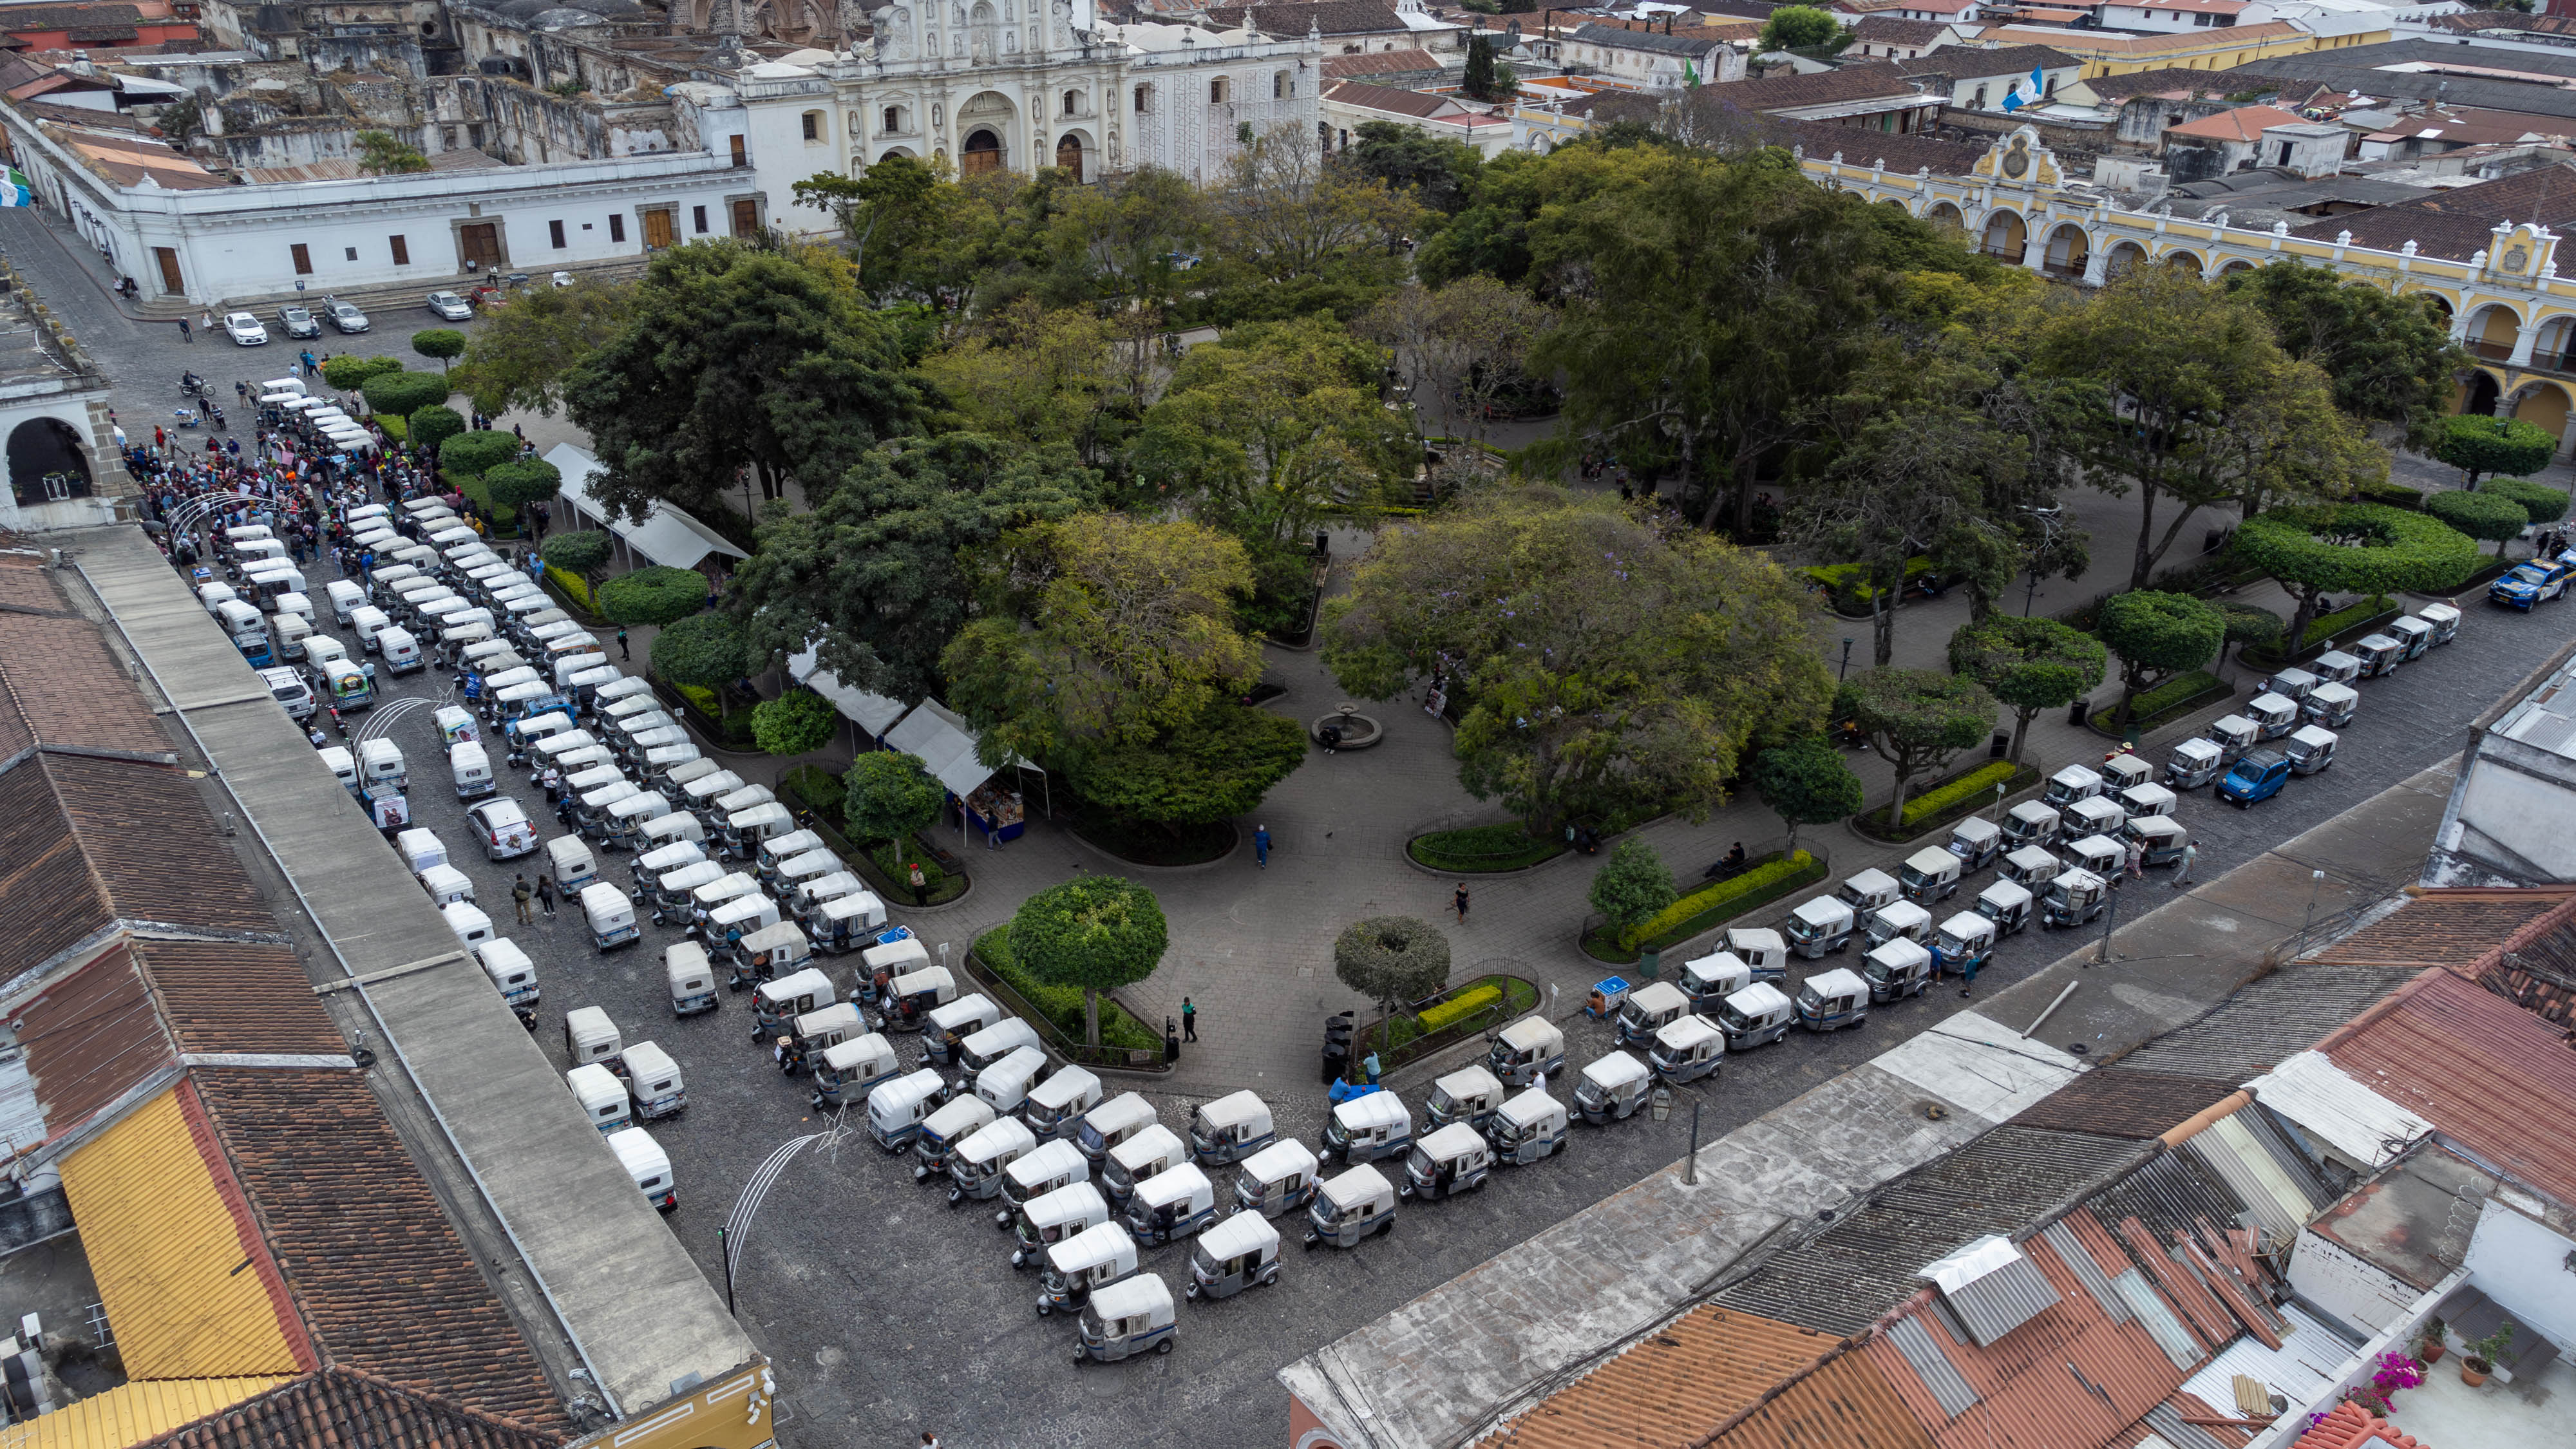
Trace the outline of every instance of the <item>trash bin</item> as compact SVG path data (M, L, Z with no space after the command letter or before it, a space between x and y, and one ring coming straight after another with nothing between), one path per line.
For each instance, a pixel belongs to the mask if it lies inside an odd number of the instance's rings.
M2091 709L2090 701L2086 699L2078 699L2070 707L2068 721L2070 725L2081 727L2085 725Z
M1658 979L1660 967L1660 950L1656 948L1646 948L1641 953L1638 965L1641 978L1651 981Z

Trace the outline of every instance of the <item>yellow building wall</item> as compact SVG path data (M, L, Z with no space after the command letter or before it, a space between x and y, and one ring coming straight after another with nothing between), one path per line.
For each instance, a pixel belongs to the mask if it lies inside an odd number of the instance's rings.
M660 1406L578 1442L573 1449L771 1449L775 1442L771 1414L775 1383L764 1363L756 1363L701 1388L685 1398Z

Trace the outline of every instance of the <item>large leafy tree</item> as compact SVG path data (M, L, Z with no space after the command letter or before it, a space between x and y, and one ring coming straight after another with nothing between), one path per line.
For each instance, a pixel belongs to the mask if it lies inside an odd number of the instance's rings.
M1298 317L1324 310L1344 319L1362 311L1400 279L1405 268L1400 240L1418 229L1423 212L1416 202L1377 179L1330 166L1313 128L1284 123L1234 149L1216 199L1216 271L1205 281L1209 304L1220 322Z
M1424 410L1447 424L1447 431L1484 443L1493 406L1515 388L1529 385L1525 367L1530 351L1553 320L1549 310L1523 290L1479 274L1460 279L1438 289L1408 286L1390 295L1353 324L1353 331L1385 346L1408 377L1418 419Z
M429 329L413 333L411 340L412 349L420 355L441 361L443 373L447 372L449 361L462 355L467 345L466 334L452 329Z
M662 627L651 643L649 654L654 672L675 685L712 689L731 684L747 674L748 659L741 622L728 615L702 611Z
M1413 917L1387 916L1356 920L1338 935L1334 948L1335 975L1342 984L1378 1005L1382 1015L1391 1021L1397 1004L1421 1000L1446 986L1451 968L1451 946L1436 924Z
M489 429L465 431L448 437L437 446L440 469L452 479L478 477L489 470L521 456L523 450L520 441L510 432Z
M726 507L740 469L755 470L767 496L790 474L817 486L828 483L881 439L910 429L919 400L893 323L865 305L844 263L817 253L782 254L730 243L679 248L656 255L636 293L634 315L620 331L581 360L563 383L570 416L593 437L603 470L588 486L601 505L639 520L656 498L699 513Z
M483 485L494 505L517 510L530 503L552 499L559 494L562 481L559 469L552 463L536 458L520 458L491 466L481 476Z
M1795 854L1798 829L1803 824L1827 824L1857 813L1864 806L1864 787L1836 747L1822 737L1812 736L1760 751L1754 758L1747 780L1783 821L1786 832L1784 854Z
M2518 478L2491 479L2482 491L2496 496L2510 498L2524 507L2528 525L2545 526L2566 519L2570 508L2571 493Z
M1409 189L1419 203L1442 216L1454 216L1468 205L1485 164L1478 150L1458 140L1430 135L1412 127L1384 121L1363 122L1352 134L1352 145L1336 159L1338 164L1400 190Z
M1980 682L2016 719L2008 758L2019 764L2030 722L2042 711L2064 708L2102 682L2108 657L2102 641L2050 618L1995 616L1962 626L1951 637L1947 652L1952 671Z
M516 297L506 306L489 311L472 336L450 379L485 414L495 416L508 411L532 411L547 417L564 401L563 386L569 370L622 329L634 311L637 286L631 282L603 282L586 276L569 288L540 288Z
M874 750L859 755L843 777L845 822L852 837L863 845L904 839L938 821L946 791L916 755L890 750Z
M1843 33L1834 15L1822 9L1803 5L1784 5L1773 10L1765 21L1759 36L1759 45L1766 50L1783 50L1813 48L1829 45Z
M2447 321L2431 293L2394 294L2379 287L2347 279L2333 269L2287 260L2228 276L2226 287L2250 299L2272 324L2282 348L2292 359L2315 363L2329 375L2336 406L2360 423L2390 426L2410 448L2430 448L2455 387L2454 376L2469 365L2467 353L2449 340Z
M434 405L414 411L406 420L408 439L414 446L434 455L446 439L467 431L465 419L453 409L442 405Z
M1892 662L1896 611L1909 559L1925 555L1940 569L1956 554L2009 553L2009 546L1982 512L1979 474L1995 460L2012 456L2020 445L1970 408L1927 402L1867 422L1826 477L1796 494L1788 514L1791 535L1836 559L1856 562L1863 568L1872 610L1873 663L1881 668Z
M1475 496L1461 506L1383 533L1345 596L1328 603L1323 658L1346 691L1385 700L1420 678L1436 678L1466 706L1455 744L1464 784L1481 798L1497 796L1538 835L1551 835L1573 817L1671 809L1699 818L1724 799L1724 785L1747 749L1814 732L1831 689L1802 625L1799 593L1768 559L1624 510L1615 499L1533 488Z
M1084 991L1086 1039L1091 1046L1099 1045L1098 996L1144 980L1158 966L1168 946L1168 925L1151 890L1115 876L1091 876L1046 889L1024 901L1011 921L1009 941L1016 962L1042 983Z
M790 757L814 751L831 742L839 727L839 715L830 701L803 689L792 689L776 699L763 701L752 710L753 739L766 754L779 757Z
M1297 720L1222 700L1152 741L1109 743L1066 751L1066 782L1090 804L1125 818L1171 829L1220 821L1252 813L1265 793L1304 762L1309 744Z
M2141 510L2130 587L2144 590L2160 560L2186 526L2206 509L2236 507L2249 514L2275 503L2349 494L2357 484L2384 479L2388 460L2334 404L2332 381L2318 364L2292 359L2275 339L2272 324L2251 300L2166 266L2125 273L2084 305L2060 312L2041 332L2037 357L2043 369L2085 388L2086 419L2074 442L2098 486L2117 494L2135 490Z
M377 374L366 379L358 389L372 412L389 416L405 417L421 409L443 403L450 394L450 384L446 376L397 370Z
M1033 447L1067 444L1095 467L1133 427L1140 408L1137 376L1126 360L1136 350L1114 325L1086 309L1043 309L1035 297L1027 296L985 315L949 345L925 358L920 368L948 405L945 422Z
M2528 512L2519 500L2497 493L2492 485L2485 491L2448 490L2434 493L2425 499L2424 512L2473 539L2496 542L2496 557L2502 558L2505 544L2518 537L2532 525Z
M1149 166L1114 175L1075 190L1048 223L1046 243L1058 267L1075 279L1085 294L1153 312L1169 307L1189 283L1188 259L1198 257L1209 242L1211 198L1177 173Z
M1678 898L1672 872L1649 843L1634 834L1620 841L1596 873L1586 898L1593 909L1600 912L1614 930L1624 930L1650 918Z
M2316 618L2322 598L2335 593L2385 594L2403 591L2436 592L2455 586L2478 567L2479 553L2474 540L2438 518L2383 505L2348 503L2277 510L2247 519L2237 530L2234 555L2273 577L2299 601L2286 646L2293 653L2305 647L2307 626Z
M2167 676L2208 665L2224 644L2229 621L2214 605L2188 594L2138 590L2112 596L2101 605L2097 632L2121 663L2122 696L2114 724L2126 728L2136 694Z
M773 665L813 645L820 664L850 686L908 701L940 692L940 655L970 616L976 585L960 554L988 546L1011 530L1069 518L1098 501L1101 480L1064 450L1016 451L987 436L953 433L907 447L882 446L867 453L806 513L771 518L759 528L760 547L736 572L734 586L758 658Z
M842 228L861 288L874 300L883 301L903 286L913 255L936 239L944 211L952 204L949 190L929 165L913 157L891 156L870 165L856 179L827 171L791 185L795 205L824 212Z
M1995 720L1997 701L1981 684L1964 676L1910 668L1878 668L1856 676L1838 690L1835 712L1854 721L1895 770L1895 786L1886 818L1889 831L1899 830L1910 783L1921 773L1942 769L1956 753L1981 741Z

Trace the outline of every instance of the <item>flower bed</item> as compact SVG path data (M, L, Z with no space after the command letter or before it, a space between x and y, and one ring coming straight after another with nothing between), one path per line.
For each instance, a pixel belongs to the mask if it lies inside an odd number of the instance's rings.
M1130 1015L1107 993L1098 997L1102 1048L1091 1049L1085 1041L1085 1003L1082 989L1044 984L1020 969L1012 957L1007 923L979 936L968 951L967 962L989 985L998 986L1003 1005L1014 1008L1050 1039L1050 1044L1070 1061L1128 1069L1143 1067L1162 1069L1162 1036ZM1145 1060L1138 1061L1131 1053L1145 1053Z
M2166 681L2138 695L2133 703L2131 727L2142 736L2180 717L2234 694L2234 688L2207 671L2191 671ZM2121 732L2115 728L2117 705L2091 714L2088 721L2095 731L2117 738Z
M1533 866L1562 854L1568 848L1562 841L1532 838L1518 823L1504 823L1425 833L1408 841L1407 852L1412 860L1432 870L1464 874L1518 870Z
M1868 838L1898 845L1922 838L1996 802L1995 785L2004 784L2006 798L2038 784L2042 776L2036 767L1995 760L1932 784L1916 799L1908 801L1901 815L1905 825L1892 832L1885 827L1885 802L1875 803L1852 817L1853 827ZM1941 803L1927 806L1918 813L1917 804L1937 798Z
M1612 937L1598 931L1586 931L1581 945L1595 959L1620 964L1636 962L1644 949L1662 950L1695 936L1731 918L1757 908L1825 877L1828 863L1808 851L1802 849L1786 859L1777 852L1766 853L1735 877L1688 892L1653 917Z
M1362 1058L1372 1049L1379 1054L1381 1074L1474 1037L1537 1006L1540 992L1534 983L1516 976L1498 974L1481 977L1426 999L1429 1003L1366 1024L1354 1041ZM1434 1026L1431 1019L1446 1007L1471 996L1480 997L1479 1004Z

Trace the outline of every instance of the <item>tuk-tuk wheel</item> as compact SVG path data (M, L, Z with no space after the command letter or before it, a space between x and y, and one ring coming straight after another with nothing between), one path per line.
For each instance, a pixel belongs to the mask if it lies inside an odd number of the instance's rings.
M962 1190L952 1187L949 1191L947 1198L948 1205L953 1209L965 1199Z
M1311 1252L1319 1246L1321 1235L1311 1230L1304 1237L1304 1247Z
M1158 1355L1167 1355L1173 1350L1173 1340L1167 1337L1157 1343L1155 1351Z
M1201 1297L1201 1287L1194 1282L1185 1289L1184 1295L1186 1299L1195 1301Z
M1040 1317L1050 1316L1052 1310L1050 1305L1041 1300L1036 1306L1036 1313Z

